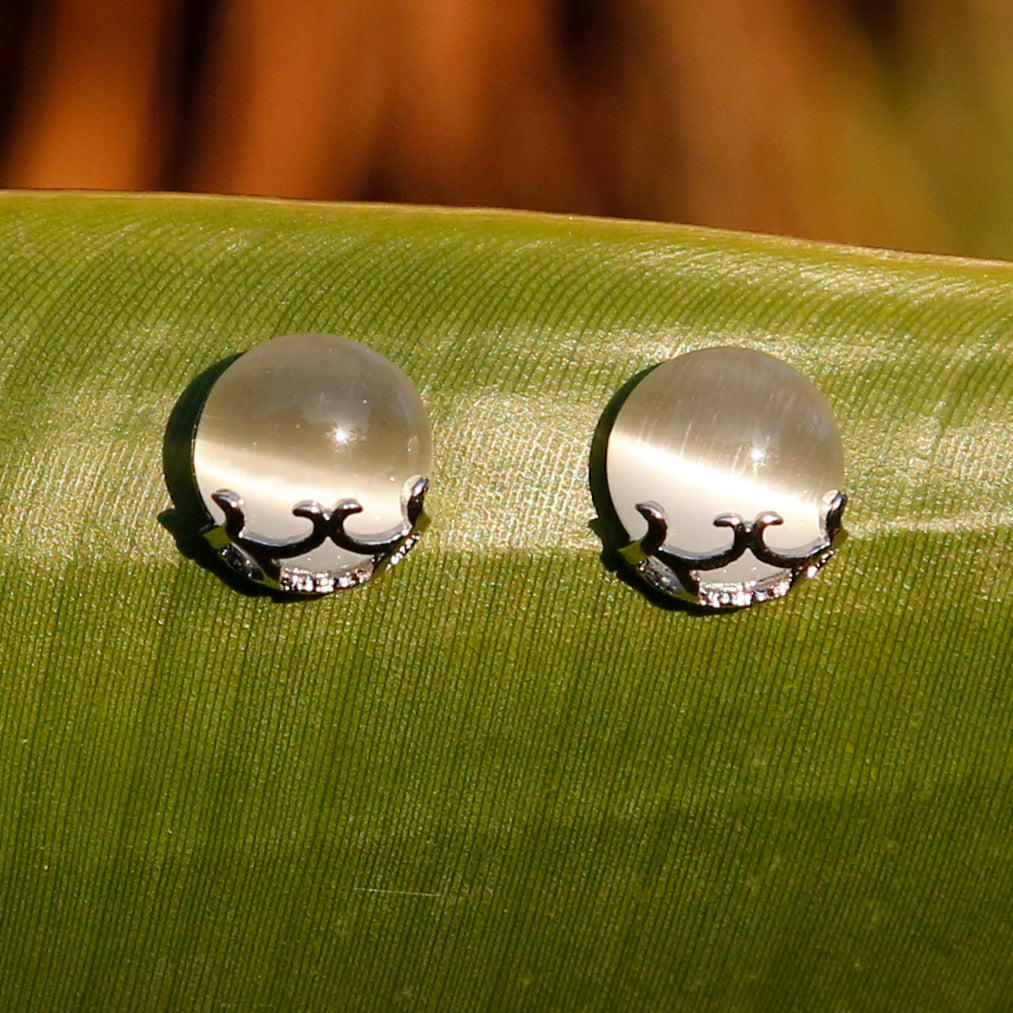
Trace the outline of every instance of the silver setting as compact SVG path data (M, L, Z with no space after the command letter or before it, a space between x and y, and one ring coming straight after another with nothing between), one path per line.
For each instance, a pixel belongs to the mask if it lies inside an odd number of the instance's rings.
M622 555L650 585L665 595L684 599L708 609L739 608L782 597L800 580L814 576L833 554L843 534L842 519L848 496L842 491L827 493L828 506L824 522L824 536L815 544L796 553L784 553L769 547L764 540L766 528L783 524L782 516L772 511L761 513L751 522L734 513L721 514L712 521L715 527L732 529L732 543L727 549L710 555L690 553L667 547L668 523L664 509L655 502L638 503L635 507L648 523L648 530L642 538L620 550ZM741 557L748 549L758 561L781 568L781 572L756 581L726 583L705 580L704 574L728 565Z
M341 500L330 511L316 501L299 502L292 509L293 516L309 520L312 526L308 535L280 541L266 539L247 532L243 498L235 492L227 489L217 490L211 497L225 515L224 523L206 527L202 533L215 552L232 568L248 579L275 590L294 594L319 595L360 585L382 568L397 565L418 541L425 526L424 499L429 480L415 475L405 483L401 495L402 524L374 537L356 537L345 531L346 519L363 511L362 504L351 498ZM312 551L329 539L338 547L363 557L361 563L333 571L317 571L286 565L284 561Z

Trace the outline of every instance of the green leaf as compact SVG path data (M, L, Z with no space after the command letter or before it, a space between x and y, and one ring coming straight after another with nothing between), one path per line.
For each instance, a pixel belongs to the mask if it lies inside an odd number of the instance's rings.
M497 212L301 204L197 197L12 194L0 199L0 418L0 624L0 995L4 1009L241 1010L999 1010L1011 1007L1011 524L1013 520L1013 271L1009 266L846 249L686 228ZM354 591L302 603L240 592L207 563L162 477L168 419L203 372L276 334L319 329L370 343L414 378L432 412L436 450L426 535L404 564ZM593 435L614 396L634 374L675 353L722 342L765 349L800 369L826 394L840 421L847 452L850 538L821 574L779 602L715 617L656 607L603 561L587 471Z

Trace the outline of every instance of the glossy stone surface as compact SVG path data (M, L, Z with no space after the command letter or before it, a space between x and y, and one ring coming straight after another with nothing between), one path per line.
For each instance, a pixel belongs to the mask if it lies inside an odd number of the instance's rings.
M662 363L643 378L620 407L608 441L606 464L608 487L613 506L631 541L641 539L648 527L635 505L651 500L664 507L669 527L666 546L689 553L714 553L732 544L730 531L713 527L714 518L731 511L750 521L763 512L774 511L782 516L784 525L767 529L766 544L781 551L804 549L823 538L828 494L844 488L843 452L837 425L828 403L810 381L783 362L759 351L729 347L698 350ZM709 583L763 582L785 572L746 553L739 559L705 575Z
M215 381L200 415L193 448L194 477L204 506L215 524L223 523L223 513L211 497L217 490L232 490L244 500L247 529L260 537L278 541L308 534L310 521L292 515L294 505L315 500L328 509L348 497L359 501L364 511L346 521L349 534L373 538L402 524L401 493L409 478L429 475L432 453L431 432L426 410L411 381L399 368L369 347L346 338L323 334L295 334L273 339L241 356ZM286 562L311 571L337 570L362 564L362 558L329 542Z

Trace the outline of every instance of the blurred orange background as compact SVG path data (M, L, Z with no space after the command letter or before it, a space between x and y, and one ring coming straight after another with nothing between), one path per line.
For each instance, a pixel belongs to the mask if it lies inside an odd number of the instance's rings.
M920 250L1013 258L1013 4L1001 0L281 0L53 0L37 4L6 4L0 15L0 183L7 187L190 190L294 197L502 206L676 221Z

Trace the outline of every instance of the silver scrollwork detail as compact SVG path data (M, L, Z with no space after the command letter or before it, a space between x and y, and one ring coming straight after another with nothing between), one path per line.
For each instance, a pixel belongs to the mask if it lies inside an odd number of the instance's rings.
M635 507L648 524L646 535L621 550L623 556L652 587L669 596L687 599L702 607L716 609L741 607L781 597L799 580L814 576L832 555L842 535L842 519L847 500L845 492L835 491L829 494L823 537L814 544L797 552L778 551L767 545L764 538L767 528L783 524L782 516L772 511L763 512L750 522L735 513L721 514L713 520L714 527L731 529L733 541L727 549L709 555L685 552L666 546L668 523L664 509L655 502L638 503ZM738 560L748 550L757 560L778 568L779 572L757 581L733 582L708 581L704 575Z
M402 522L393 529L373 537L354 536L345 530L346 520L364 510L356 499L344 499L329 510L316 501L299 502L292 509L293 516L308 520L312 527L306 535L284 540L270 540L247 531L243 498L228 488L216 491L211 498L224 513L224 523L205 528L203 534L213 549L233 568L249 579L276 590L298 594L317 595L362 584L381 567L396 565L419 540L424 519L424 497L429 484L426 478L415 476L405 483L401 496ZM364 558L358 564L335 570L313 571L285 563L317 548L329 539L336 546Z

